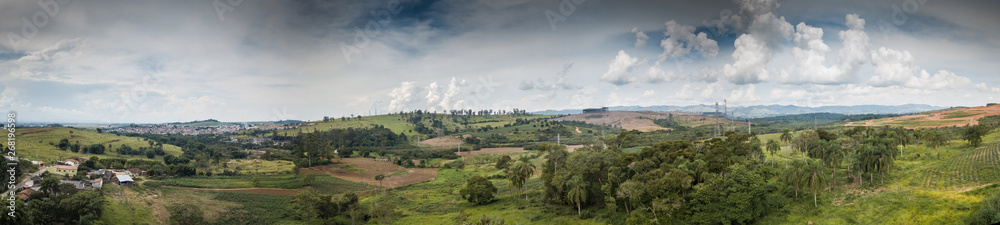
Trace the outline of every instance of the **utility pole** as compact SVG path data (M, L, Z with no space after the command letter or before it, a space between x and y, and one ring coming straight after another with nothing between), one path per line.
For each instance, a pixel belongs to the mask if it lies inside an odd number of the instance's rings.
M561 146L561 137L560 135L562 134L557 133L557 145Z

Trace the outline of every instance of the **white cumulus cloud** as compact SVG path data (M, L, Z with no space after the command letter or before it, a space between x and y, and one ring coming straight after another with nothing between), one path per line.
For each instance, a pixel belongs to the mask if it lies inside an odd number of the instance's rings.
M637 27L633 27L631 31L635 36L636 40L635 47L644 47L647 42L649 38L643 31L640 31Z
M610 62L608 71L601 76L599 80L619 86L630 84L637 79L632 74L632 69L639 63L638 59L627 54L624 50L620 50L614 60Z
M771 56L771 50L767 47L765 42L756 38L751 34L742 34L735 42L736 50L731 54L734 60L734 64L726 64L723 69L723 73L728 80L735 84L740 84L759 83L767 80L769 75L766 66Z
M660 61L689 55L692 50L700 52L703 58L713 58L717 55L719 50L718 43L714 40L708 38L706 33L702 32L695 34L695 27L687 25L682 25L673 20L665 22L666 30L664 34L667 38L662 40L660 45L665 50L660 56Z

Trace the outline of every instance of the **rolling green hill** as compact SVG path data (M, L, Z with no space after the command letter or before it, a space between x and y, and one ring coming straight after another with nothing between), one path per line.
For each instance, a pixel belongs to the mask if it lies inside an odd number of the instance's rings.
M398 114L393 114L389 115L380 115L357 118L332 118L328 121L314 121L303 123L308 125L301 126L297 129L291 129L278 131L278 135L289 136L296 136L300 130L305 133L313 132L315 130L324 130L368 127L379 125L391 130L395 133L404 133L409 136L418 133L413 130L416 126L409 122L402 116ZM456 128L463 131L487 126L496 127L502 127L506 124L514 123L518 119L538 119L551 118L554 116L546 115L534 115L520 116L502 115L480 116L469 116L467 127L461 123L465 121L460 119L456 123L451 115L443 114L424 114L425 117L439 119L446 129L453 130ZM421 122L426 126L432 126L428 118Z
M17 148L19 149L17 156L34 160L42 160L46 162L76 156L90 157L97 156L102 157L107 156L123 158L147 159L143 156L121 155L114 151L118 146L127 145L133 148L146 147L150 147L148 141L142 138L121 136L110 133L99 133L93 130L62 127L48 127L44 128L21 128L17 130L19 140ZM61 139L68 139L70 144L74 144L78 143L82 146L101 144L113 147L106 150L104 155L87 154L75 153L69 150L62 150L57 146ZM168 144L164 144L163 149L167 154L179 156L182 152L180 147ZM163 156L156 156L156 159L162 159Z

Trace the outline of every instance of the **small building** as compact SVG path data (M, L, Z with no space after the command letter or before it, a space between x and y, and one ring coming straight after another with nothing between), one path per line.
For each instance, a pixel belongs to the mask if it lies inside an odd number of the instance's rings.
M71 158L66 160L62 163L64 163L71 166L79 166L80 162L80 161L76 159Z
M27 201L31 194L35 193L37 191L33 189L28 188L30 189L25 189L19 192L18 194L18 198L19 198L23 201Z
M103 177L102 175L102 180L105 184L107 183L111 183L113 179L116 175L113 171L109 170L105 170L104 173Z
M84 190L85 188L85 182L90 182L88 181L84 181L66 180L60 180L60 184L70 184L74 186L77 190Z
M91 186L95 189L101 189L103 186L103 179L101 178L96 179L91 181Z
M593 113L599 113L608 112L608 107L602 107L600 108L592 108L584 109L582 110L584 114Z
M123 186L130 186L134 184L134 180L128 175L118 175L113 178L112 178L114 183Z
M128 173L127 175L136 176L146 176L146 171L138 168L131 168L127 169Z
M57 165L56 167L52 168L50 168L50 173L58 174L63 175L69 175L71 176L76 174L77 172L78 167L76 166L62 165Z

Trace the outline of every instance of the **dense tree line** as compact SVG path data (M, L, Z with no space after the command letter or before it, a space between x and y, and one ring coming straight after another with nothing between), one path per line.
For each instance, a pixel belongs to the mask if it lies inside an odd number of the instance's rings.
M339 157L350 156L350 153L360 149L366 149L397 146L408 146L408 137L404 134L395 134L390 130L382 126L376 126L371 128L360 128L334 129L326 131L317 131L309 133L301 133L291 142L292 150L291 154L298 166L303 167L310 167L317 163L321 164L329 162L326 160L321 160L341 156ZM335 149L338 154L334 154ZM348 153L346 155L340 152Z

